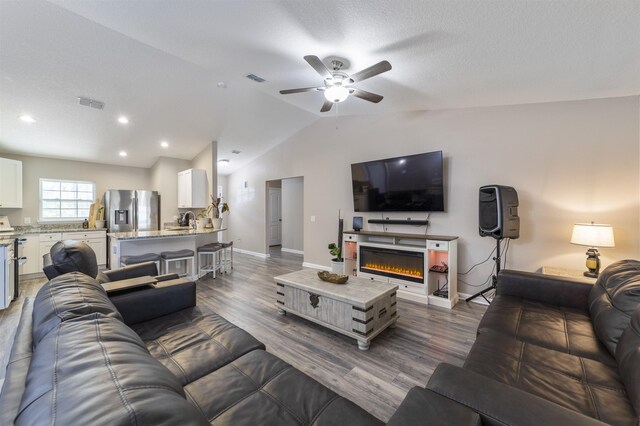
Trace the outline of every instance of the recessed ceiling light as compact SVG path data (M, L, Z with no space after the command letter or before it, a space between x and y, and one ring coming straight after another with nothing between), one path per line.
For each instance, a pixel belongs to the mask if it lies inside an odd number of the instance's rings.
M120 151L119 154L119 156L124 157L128 156L127 155L127 152L125 151Z
M29 123L33 123L37 121L31 116L29 115L24 115L20 116L20 118L23 122Z
M121 124L128 124L129 122L128 118L124 116L120 116L117 121Z
M230 161L227 159L222 159L218 160L218 165L221 167L225 167L229 165Z
M227 88L227 86L226 82L222 81L221 81L217 83L217 87L220 88Z
M166 141L161 141L161 143L160 144L162 148L166 148L169 147L169 143Z

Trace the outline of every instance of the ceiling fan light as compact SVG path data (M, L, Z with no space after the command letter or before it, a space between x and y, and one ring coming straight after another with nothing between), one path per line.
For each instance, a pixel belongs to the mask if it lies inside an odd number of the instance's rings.
M343 102L347 98L349 94L349 90L345 87L341 86L331 86L324 91L324 95L327 100L334 103L338 103Z

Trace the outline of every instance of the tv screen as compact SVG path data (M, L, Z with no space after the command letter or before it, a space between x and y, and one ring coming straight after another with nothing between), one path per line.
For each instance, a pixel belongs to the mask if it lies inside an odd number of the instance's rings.
M354 205L355 212L386 212L390 211L401 212L425 212L444 211L443 164L442 150L433 152L360 163L351 164Z

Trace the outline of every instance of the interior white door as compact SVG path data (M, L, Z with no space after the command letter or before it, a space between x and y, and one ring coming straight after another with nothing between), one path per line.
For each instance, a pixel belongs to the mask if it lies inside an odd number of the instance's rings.
M282 226L281 211L281 188L269 188L269 227L269 246L280 245L281 243Z

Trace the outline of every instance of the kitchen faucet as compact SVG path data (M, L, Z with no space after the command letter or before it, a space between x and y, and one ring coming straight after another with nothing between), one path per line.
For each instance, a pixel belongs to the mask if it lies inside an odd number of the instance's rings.
M193 219L193 220L188 223L190 223L192 228L195 229L196 229L196 218L195 214L191 211L187 211L185 214L185 216L186 218L188 214L192 214L191 215Z

